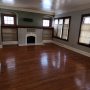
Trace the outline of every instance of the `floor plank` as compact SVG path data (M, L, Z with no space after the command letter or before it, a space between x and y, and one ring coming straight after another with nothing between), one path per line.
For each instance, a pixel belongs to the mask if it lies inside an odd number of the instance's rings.
M52 44L47 44L40 46L26 46L22 47L14 46L4 46L4 48L2 49L0 49L0 90L89 90L90 88L90 58L79 54L64 48L58 46L51 43Z

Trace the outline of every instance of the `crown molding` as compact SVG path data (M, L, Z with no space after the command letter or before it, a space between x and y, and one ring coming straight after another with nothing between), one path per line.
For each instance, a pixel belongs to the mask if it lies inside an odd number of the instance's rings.
M70 12L83 10L88 9L90 9L90 2L89 4L78 6L72 9L64 10L57 10L48 12L48 11L39 10L27 9L18 7L6 6L0 5L0 8L5 9L15 10L19 11L23 11L36 13L47 14L51 15L55 15L62 14Z
M45 14L54 15L55 14L54 11L49 11L51 12L46 11L36 10L30 9L26 9L17 7L5 6L1 6L0 4L0 8L3 9L8 9L12 10L23 11L36 13Z
M55 11L55 15L64 14L65 13L77 11L83 10L90 9L90 2L89 4L78 6L75 8L67 10L57 10Z

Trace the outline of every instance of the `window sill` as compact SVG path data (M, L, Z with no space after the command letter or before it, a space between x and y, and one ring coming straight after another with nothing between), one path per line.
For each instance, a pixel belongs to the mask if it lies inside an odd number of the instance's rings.
M78 42L79 45L85 46L90 48L90 44L86 44Z
M68 41L68 38L67 40L65 39L60 38L55 36L52 37L55 38L65 41Z

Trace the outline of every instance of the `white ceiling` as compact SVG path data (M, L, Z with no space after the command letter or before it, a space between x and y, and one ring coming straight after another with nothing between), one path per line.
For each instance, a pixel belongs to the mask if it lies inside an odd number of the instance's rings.
M12 9L10 8L15 9L24 10L31 11L29 10L34 11L40 12L51 13L52 14L58 11L61 13L62 12L66 12L76 10L89 8L90 6L90 0L0 0L0 7L4 8L8 8Z

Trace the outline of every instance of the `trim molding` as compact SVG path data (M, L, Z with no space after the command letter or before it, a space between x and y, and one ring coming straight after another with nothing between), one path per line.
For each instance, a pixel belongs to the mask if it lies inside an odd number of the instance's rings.
M90 3L87 4L83 5L82 5L78 7L67 10L57 10L55 11L55 15L63 14L66 13L78 11L89 9L90 9Z
M51 42L57 45L68 49L78 53L83 55L86 56L90 57L90 53L83 51L79 49L74 48L70 46L63 44L60 43L55 41L53 41Z
M5 6L0 6L0 8L5 9L15 10L22 11L30 12L37 13L46 14L53 15L56 14L52 11L49 12L45 11L38 10L28 9L17 7Z
M14 44L18 44L18 41L6 41L1 43L4 45Z
M0 48L2 48L2 45L0 45Z
M0 27L5 28L30 28L41 29L45 30L46 29L50 30L54 28L53 27L49 27L37 26L31 26L27 25L29 26L21 25L17 25L13 26L7 25L3 25Z
M52 43L52 40L43 40L43 43Z
M33 44L26 44L28 45L24 44L19 44L19 46L25 46L36 45L45 45L42 43L37 43Z

